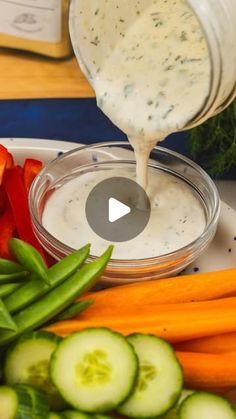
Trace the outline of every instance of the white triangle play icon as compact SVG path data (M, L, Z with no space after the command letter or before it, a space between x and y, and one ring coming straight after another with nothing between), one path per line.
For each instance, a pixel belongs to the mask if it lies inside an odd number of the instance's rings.
M113 223L114 222L123 217L131 212L131 208L114 198L110 198L109 201L109 209L108 214L109 222Z

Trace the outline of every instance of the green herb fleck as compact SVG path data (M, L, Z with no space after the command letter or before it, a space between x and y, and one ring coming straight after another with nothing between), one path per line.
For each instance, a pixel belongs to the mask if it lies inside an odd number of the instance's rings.
M169 109L167 111L163 116L163 117L161 118L166 119L169 114L174 110L175 106L173 105L171 105Z
M169 71L174 69L174 66L172 65L167 66L164 70L165 71Z
M124 86L124 94L125 98L127 98L129 94L130 95L133 91L134 87L134 84L132 83L130 84L128 84Z
M186 31L182 31L180 37L180 39L182 42L187 41L187 36Z

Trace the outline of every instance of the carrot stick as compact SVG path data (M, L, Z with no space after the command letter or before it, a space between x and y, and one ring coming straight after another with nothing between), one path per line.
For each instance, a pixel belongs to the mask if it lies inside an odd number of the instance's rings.
M176 350L187 352L208 353L215 353L236 352L236 332L232 333L222 334L188 341L179 343L175 345Z
M140 309L143 311L144 307L158 304L175 303L183 303L195 301L204 301L233 296L236 296L236 269L230 269L221 271L184 276L167 279L154 280L119 286L90 294L91 297L95 303L89 309L89 313L109 315L115 310L121 312L126 311L128 307Z
M155 311L150 312L142 311L136 312L127 316L120 315L107 317L101 316L98 311L97 316L89 316L89 308L81 315L79 320L77 319L53 324L46 329L60 335L67 335L79 330L90 327L107 327L115 330L125 335L136 332L145 333L152 333L164 338L173 343L193 339L220 334L227 333L236 332L236 297L230 299L226 299L197 303L189 303L177 305L160 305L156 307Z
M224 298L213 300L206 301L172 304L151 304L147 303L142 305L139 309L132 300L123 310L118 309L115 304L111 303L110 314L100 309L100 307L96 306L96 302L92 305L83 313L75 317L84 320L91 319L89 320L115 319L113 320L122 319L133 318L137 316L139 318L144 318L144 319L153 315L161 314L165 315L165 316L169 314L176 315L179 313L187 313L196 311L199 312L208 311L213 309L224 310L225 307L230 308L228 307L236 308L236 297L232 297L230 298ZM95 306L98 310L94 311ZM92 293L88 295L92 297Z
M206 389L218 387L225 388L236 386L236 354L201 354L182 352L177 352L177 356L182 366L184 371L185 385L190 388L199 389Z

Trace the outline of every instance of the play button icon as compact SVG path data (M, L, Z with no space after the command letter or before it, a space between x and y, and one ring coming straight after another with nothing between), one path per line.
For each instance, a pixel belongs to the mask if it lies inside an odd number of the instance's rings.
M87 220L90 226L95 233L102 238L111 242L122 242L130 240L140 234L146 226L150 217L150 201L145 191L134 181L128 178L120 177L112 177L99 182L92 190L89 195L86 202L86 214Z
M109 201L109 212L108 210L109 217L109 221L112 223L123 217L131 212L131 208L114 198L110 198Z

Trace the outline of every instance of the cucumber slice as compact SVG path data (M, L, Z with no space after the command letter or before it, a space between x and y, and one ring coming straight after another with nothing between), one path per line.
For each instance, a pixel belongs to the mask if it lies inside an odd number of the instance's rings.
M46 397L44 394L33 389L28 386L19 385L12 387L4 386L0 387L0 419L41 419L48 416L49 409Z
M51 356L61 339L52 333L40 331L38 332L33 332L27 335L20 337L9 349L6 354L4 365L4 377L5 381L8 385L21 384L27 384L46 393L48 398L51 409L61 409L67 407L57 390L50 380L48 368Z
M162 415L160 419L179 419L178 411L179 407L184 400L190 395L194 393L194 391L192 390L187 389L183 389L182 393L176 405L176 406L163 416Z
M0 418L5 419L15 419L18 407L18 400L17 393L10 387L6 386L2 386L1 388L0 386Z
M57 349L52 356L50 366L51 378L57 388L67 402L76 409L87 412L96 413L112 410L127 398L133 389L136 380L138 369L138 364L137 357L132 347L122 335L105 328L90 328L74 334L64 339L59 345Z
M126 402L118 408L118 412L124 415L134 418L149 418L159 416L164 414L176 404L181 394L183 383L183 376L182 369L177 359L173 348L165 341L155 336L151 335L134 334L127 337L128 341L132 344L138 356L139 362L139 375L137 384L134 392Z
M17 385L13 387L15 388L17 394L19 403L15 419L41 419L47 417L49 413L49 408L47 399L45 394L26 385Z
M72 410L68 410L63 412L63 417L66 419L91 419L94 417L90 415L82 412Z
M212 394L204 392L195 392L195 393L186 398L181 405L178 413L180 419L236 419L236 411L234 407L227 401L219 396Z

